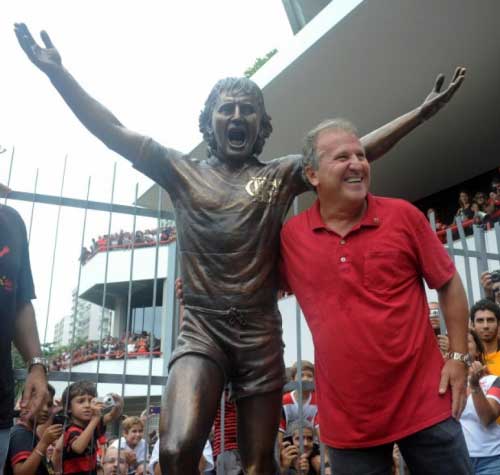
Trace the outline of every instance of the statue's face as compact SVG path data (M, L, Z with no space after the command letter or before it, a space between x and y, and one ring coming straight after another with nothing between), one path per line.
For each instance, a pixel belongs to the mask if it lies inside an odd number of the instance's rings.
M251 156L259 132L262 115L255 97L250 95L241 95L233 96L223 92L219 97L213 110L212 121L212 126L217 146L217 156L222 159L239 160L243 160Z

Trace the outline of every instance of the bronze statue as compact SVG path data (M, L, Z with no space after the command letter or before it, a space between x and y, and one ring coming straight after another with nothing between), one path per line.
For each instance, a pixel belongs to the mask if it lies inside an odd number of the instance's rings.
M45 31L40 34L46 48L39 47L24 24L15 24L15 31L20 44L31 61L48 76L54 86L85 127L110 148L132 162L134 166L154 180L168 192L174 203L184 291L185 313L176 348L172 356L161 422L160 462L163 473L187 475L197 474L197 464L214 419L224 386L228 382L237 405L239 444L243 466L248 474L276 474L273 449L279 423L282 385L285 379L280 315L277 309L279 232L286 213L294 197L306 191L300 155L289 156L263 163L257 158L272 130L271 119L265 109L262 93L256 84L246 78L229 78L219 81L211 91L200 117L200 129L208 146L208 159L196 159L163 146L151 139L129 130L109 111L87 94L63 66L59 54ZM364 137L363 142L369 159L373 160L381 156L404 136L439 110L454 94L464 79L465 69L458 67L448 89L441 92L444 76L439 76L433 90L421 106Z

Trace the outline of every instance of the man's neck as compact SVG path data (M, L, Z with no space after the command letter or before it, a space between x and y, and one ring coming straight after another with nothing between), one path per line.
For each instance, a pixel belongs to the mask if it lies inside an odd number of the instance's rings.
M367 207L367 202L365 198L362 202L352 202L338 203L332 200L327 199L325 200L320 197L320 213L326 227L343 237L357 224L361 221L365 214Z

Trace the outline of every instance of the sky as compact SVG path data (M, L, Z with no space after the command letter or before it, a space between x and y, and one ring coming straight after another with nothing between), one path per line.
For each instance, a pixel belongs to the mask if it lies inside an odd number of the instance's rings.
M239 76L260 57L290 41L292 34L281 0L185 0L179 1L81 0L2 0L0 8L1 79L0 98L0 145L7 150L0 157L0 183L7 183L12 155L14 157L10 185L13 190L33 192L38 168L37 192L58 196L61 190L64 163L67 162L62 196L85 199L90 176L90 200L110 202L113 167L117 163L114 203L132 204L137 183L140 195L152 185L151 181L131 168L128 162L109 150L83 128L69 110L45 76L32 65L20 48L13 32L13 22L26 22L36 40L41 29L46 30L62 57L63 64L88 92L107 107L129 128L153 137L165 145L188 152L201 141L197 120L199 113L212 86L218 79L228 76ZM52 341L54 323L71 312L71 291L77 284L79 250L82 237L83 210L63 209L61 213L50 303L49 293L58 207L36 204L31 231L30 252L37 297L34 303L42 341L47 323L46 341ZM83 242L89 246L91 238L107 232L109 216L104 213L90 212ZM31 204L12 200L7 203L16 208L30 229ZM114 215L111 230L132 229L132 217ZM138 220L137 229L154 227L154 220Z

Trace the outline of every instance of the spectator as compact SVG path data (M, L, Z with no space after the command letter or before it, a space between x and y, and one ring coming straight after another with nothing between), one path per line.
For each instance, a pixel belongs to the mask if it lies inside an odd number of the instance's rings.
M486 213L487 203L488 198L486 194L482 192L478 192L474 194L473 203L476 203L479 211Z
M282 440L283 434L287 432L287 428L296 421L299 420L299 408L298 391L296 389L283 395L282 404L282 413L280 423L280 441ZM303 388L302 393L302 402L303 418L309 422L314 423L317 413L317 406L315 390ZM294 382L298 382L300 378L303 382L314 383L314 365L310 361L302 360L301 376L297 372L297 362L292 365L291 377Z
M459 194L459 199L458 201L459 207L456 213L456 216L460 217L463 221L468 220L473 218L473 213L471 209L471 201L469 193L465 191L461 191Z
M127 475L129 472L128 450L120 450L120 454L116 447L109 447L106 451L102 461L103 475Z
M146 442L143 437L144 435L144 425L142 421L139 417L133 416L131 417L127 417L122 423L123 437L113 443L111 447L126 449L131 452L131 456L129 459L129 463L130 467L134 472L137 467L137 473L142 473L142 465L147 456L147 451Z
M239 475L243 474L241 459L238 447L237 426L237 418L236 405L229 400L229 395L228 390L224 390L224 452L222 452L221 435L221 409L219 405L214 423L213 454L216 462L217 472L222 472L226 475Z
M493 301L498 305L500 305L500 270L491 272L487 271L481 274L481 285L483 286L487 298Z
M431 214L434 214L435 225L436 227L436 231L438 231L442 230L446 228L446 225L442 223L435 209L430 207L427 211L427 216L430 223L431 217L430 219Z
M80 381L70 384L64 391L62 397L62 406L67 409L70 421L64 433L63 456L63 473L75 475L96 475L97 463L96 451L99 437L105 433L105 425L110 422L119 418L123 407L123 400L117 395L113 395L115 404L111 411L103 415L104 403L97 400L96 385L89 381Z
M478 335L484 347L485 353L485 362L490 373L494 375L500 376L500 347L498 339L498 334L500 315L500 307L486 298L475 303L470 310L470 316L472 327Z
M281 250L283 275L300 303L315 343L316 382L322 441L329 446L333 473L366 474L368 466L375 473L388 473L392 465L393 443L397 443L412 473L441 474L471 474L467 450L458 418L464 408L466 375L470 357L467 351L467 301L460 278L449 256L420 211L401 200L370 195L370 165L354 127L342 119L321 123L307 135L304 149L305 171L319 198L310 209L290 219L281 231ZM433 336L423 282L424 278L437 292L448 331L451 352L444 363Z
M9 443L9 434L12 423L14 403L14 381L12 368L11 351L12 342L16 346L28 366L28 374L21 404L22 409L29 411L28 417L33 416L40 409L47 394L46 372L48 367L46 360L42 358L34 310L31 300L35 297L25 225L17 211L8 206L0 205L0 359L2 363L0 369L0 474L3 470Z
M469 336L469 351L474 360L470 369L469 384L469 393L466 406L460 419L475 475L500 475L500 427L495 421L500 415L500 379L497 375L489 375L484 365L482 341L474 331L470 329Z
M213 455L212 448L210 442L207 440L204 447L202 456L199 462L198 468L200 475L205 475L203 474L214 470ZM156 475L162 475L160 468L159 459L159 450L160 440L158 439L155 444L150 458L149 465L149 470L151 474ZM224 472L228 475L230 473Z
M314 429L313 425L307 420L295 420L289 427L289 436L284 438L281 450L281 470L283 475L315 475L321 473L314 468L319 466L320 458L319 446L314 442L315 438ZM303 432L303 440L304 452L300 454L300 442L299 433L301 424Z
M55 394L54 388L48 384L48 391L49 395L37 417L33 415L27 417L26 411L22 411L21 417L19 421L12 429L10 436L10 442L5 475L50 475L52 468L48 455L48 448L63 434L63 426L60 424L53 424L52 421L53 398Z

